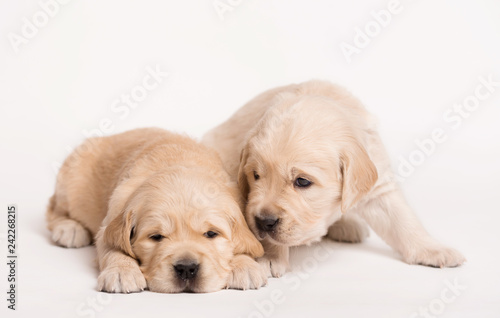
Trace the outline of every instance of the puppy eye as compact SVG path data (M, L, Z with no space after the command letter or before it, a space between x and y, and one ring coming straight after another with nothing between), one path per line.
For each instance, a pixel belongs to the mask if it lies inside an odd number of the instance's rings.
M208 238L214 238L219 234L213 231L209 231L205 233L204 232L204 236Z
M164 237L163 235L159 234L154 234L156 235L151 235L149 238L153 240L158 242L162 240Z
M254 171L253 173L254 175L254 179L257 180L261 177Z
M298 187L305 188L309 187L312 183L312 182L306 179L302 178L297 178L294 183L295 186Z

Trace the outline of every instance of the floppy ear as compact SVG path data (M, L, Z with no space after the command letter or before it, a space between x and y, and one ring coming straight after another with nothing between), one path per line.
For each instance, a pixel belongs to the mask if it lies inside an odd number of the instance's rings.
M104 231L103 237L104 243L110 246L120 250L127 254L133 258L136 258L134 253L133 253L130 241L134 233L133 232L134 229L132 219L132 211L124 213L124 211L114 218L109 224Z
M376 182L378 178L378 174L375 166L365 149L357 140L351 140L346 146L340 157L341 162L342 184L342 195L341 210L343 213L355 205L363 196L369 192Z
M249 187L246 174L244 170L249 154L248 150L248 146L246 145L241 152L240 157L240 163L238 173L238 179L237 183L241 193L245 201L248 199Z
M262 257L264 255L264 251L263 247L250 230L240 209L238 208L233 211L231 217L232 224L231 228L232 234L232 240L234 248L233 253L236 255L241 254L245 254L250 256L254 258Z

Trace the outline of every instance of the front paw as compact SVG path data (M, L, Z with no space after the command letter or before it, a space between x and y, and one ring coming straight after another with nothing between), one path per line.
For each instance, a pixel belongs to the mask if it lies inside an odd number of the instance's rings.
M404 256L405 261L410 264L416 264L429 266L442 268L443 267L456 267L462 265L466 259L458 250L437 244L433 246L428 246L420 248Z
M245 289L257 289L267 284L267 277L266 273L262 267L255 260L250 257L246 255L237 255L232 261L232 270L228 279L227 288L247 290Z
M270 259L264 256L264 257L257 259L258 262L264 270L266 274L267 277L274 277L278 278L284 275L288 270L288 262L277 259Z
M121 266L109 267L100 273L98 280L98 290L113 293L127 293L143 291L147 286L145 278L138 266L134 264L131 266Z

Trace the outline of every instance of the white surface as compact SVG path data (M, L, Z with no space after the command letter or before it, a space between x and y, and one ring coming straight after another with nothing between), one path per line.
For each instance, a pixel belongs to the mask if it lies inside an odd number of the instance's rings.
M401 1L402 11L348 64L339 47L342 42L352 43L356 27L364 28L373 19L369 11L386 8L390 1L242 1L221 20L212 6L213 1L72 1L60 7L59 12L15 53L8 39L9 32L20 34L24 16L30 19L41 9L37 1L2 1L0 5L0 158L0 209L5 212L7 204L16 203L20 212L19 223L18 312L7 311L7 301L0 301L1 316L86 317L149 316L192 317L410 317L422 307L439 306L441 294L450 297L445 280L466 286L455 299L444 305L442 317L500 317L499 233L500 157L500 86L454 130L442 117L446 110L474 93L480 75L500 81L500 6L497 1ZM223 291L211 294L155 294L109 295L96 292L95 250L91 247L75 250L54 247L45 228L44 210L55 183L54 167L84 138L83 130L94 130L105 117L111 121L114 133L142 126L158 126L198 137L223 120L255 94L277 85L307 80L313 78L327 79L345 85L357 95L380 120L380 130L395 166L417 148L414 139L428 138L435 127L444 129L447 139L401 184L411 204L431 234L463 252L469 261L458 269L439 269L407 265L373 234L366 243L356 245L322 242L334 252L326 259L313 258L315 247L293 251L292 265L299 270L280 279L270 279L268 287L255 291ZM158 66L171 75L123 118L111 109L112 102L141 83L147 68ZM6 257L6 216L0 218L1 258ZM0 291L7 289L7 268L1 265ZM269 302L276 289L283 294L271 312Z

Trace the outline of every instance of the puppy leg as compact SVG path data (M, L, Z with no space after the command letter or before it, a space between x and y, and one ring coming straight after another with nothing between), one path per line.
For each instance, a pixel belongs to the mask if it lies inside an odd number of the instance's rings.
M79 222L70 218L66 208L56 201L55 194L50 200L46 215L49 229L52 233L52 240L57 244L64 247L73 248L77 248L90 245L92 241L91 233Z
M274 245L266 240L265 239L262 243L265 252L264 256L258 259L257 260L262 267L265 271L267 277L281 277L288 271L289 267L289 247L285 246Z
M367 222L370 226L383 240L400 253L403 257L404 261L410 264L418 264L436 267L453 267L461 265L465 260L464 256L455 249L445 246L437 241L429 235L407 204L404 199L400 190L396 189L382 195L355 209Z
M267 273L262 266L253 259L247 255L242 254L234 256L234 257L231 263L232 271L228 279L227 288L236 289L240 289L244 290L249 289L258 289L263 286L267 284Z
M136 260L120 251L106 246L99 236L96 243L99 265L101 271L98 277L98 290L113 293L127 293L143 291L147 286L146 280Z
M327 237L333 240L341 242L356 243L362 242L365 238L369 236L369 228L365 222L354 215L349 214L342 215L342 218L333 224L328 230Z

